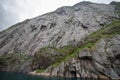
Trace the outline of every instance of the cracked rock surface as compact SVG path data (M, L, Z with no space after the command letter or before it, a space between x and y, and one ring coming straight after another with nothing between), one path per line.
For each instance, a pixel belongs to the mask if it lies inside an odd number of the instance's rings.
M109 24L113 19L118 18L118 14L117 16L115 12L114 14L115 9L112 5L100 4L93 3L89 2L81 2L73 6L65 6L58 9L56 11L45 14L29 20L29 19L23 22L19 23L0 33L0 56L1 54L20 53L33 55L36 52L41 48L49 46L54 47L61 47L69 44L76 43L80 41L87 36L96 31L104 27L105 24Z
M77 58L73 58L67 61L62 63L57 67L56 68L52 68L51 75L65 76L68 77L84 77L103 78L105 77L109 79L118 79L120 75L120 69L119 71L120 65L120 44L119 39L120 41L120 35L114 37L113 38L107 39L101 39L96 45L94 50L92 51L88 49L85 49L78 54Z
M120 23L120 6L119 8L120 3L118 2L113 2L110 4L100 4L89 2L84 2L86 1L78 3L72 6L65 6L61 7L54 11L31 19L28 19L22 22L16 24L5 30L0 32L0 71L9 71L30 72L34 71L41 73L48 73L50 77L51 76L55 76L76 77L80 77L99 78L116 79L120 79ZM109 27L105 27L109 25L114 27ZM77 48L80 47L80 49ZM117 21L119 22L114 22ZM97 34L98 36L95 35Z

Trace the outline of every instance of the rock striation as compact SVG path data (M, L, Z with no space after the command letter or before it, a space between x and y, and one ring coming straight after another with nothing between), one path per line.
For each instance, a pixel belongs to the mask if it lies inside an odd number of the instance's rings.
M120 55L119 51L120 45L119 47L120 43L119 41L120 39L120 35L116 35L116 36L112 38L102 39L95 45L94 50L91 51L89 48L86 48L81 51L79 51L78 55L74 58L72 58L65 62L62 62L59 66L54 68L52 67L49 69L52 71L49 71L51 76L55 76L54 75L58 76L75 77L83 77L94 78L98 78L115 79L119 79L120 69L119 71L120 65Z
M53 12L47 13L45 14L32 19L28 19L12 26L6 30L0 32L0 70L3 71L12 71L27 72L31 72L33 71L40 74L46 74L50 76L54 76L75 77L81 77L100 78L115 79L119 79L120 77L120 69L119 71L120 65L120 20L120 3L118 2L112 2L109 4L100 4L89 2L84 2L86 1L78 3L72 6L66 6L59 8Z
M6 54L14 53L18 53L34 55L35 53L36 52L41 48L49 46L54 47L62 47L69 44L76 43L80 41L87 36L93 32L94 32L102 28L105 24L109 24L113 19L118 18L118 14L117 16L115 12L114 14L114 8L112 5L100 4L93 3L87 2L82 2L72 6L68 6L62 7L53 12L45 14L29 20L29 19L23 22L19 23L0 33L0 53L3 54L8 53Z

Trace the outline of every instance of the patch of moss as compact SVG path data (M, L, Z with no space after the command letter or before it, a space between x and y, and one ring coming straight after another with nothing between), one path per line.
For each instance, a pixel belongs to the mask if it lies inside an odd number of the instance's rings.
M34 71L36 71L36 73L41 73L45 71L47 69L38 69Z
M64 60L59 61L61 62L56 62L50 66L55 67L56 67L60 65L60 63Z

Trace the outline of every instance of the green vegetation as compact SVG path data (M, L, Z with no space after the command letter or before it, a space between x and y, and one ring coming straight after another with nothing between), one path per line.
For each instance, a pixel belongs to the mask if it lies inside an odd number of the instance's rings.
M69 55L62 57L64 58L59 60L61 61L54 61L56 62L52 65L50 66L56 67L57 66L62 62L69 60L69 59L77 56L80 51L86 48L92 50L94 49L96 43L100 41L98 40L101 40L103 38L109 38L115 36L116 34L120 34L120 22L118 19L117 21L113 21L112 23L101 29L91 34L91 35L84 39L84 42L77 43L80 44L78 46L73 48L75 50L69 51ZM69 50L69 48L65 49L68 50Z
M30 56L22 54L15 53L11 54L5 54L1 56L0 57L0 68L5 67L10 65L15 66L13 65L18 65L18 67L17 68L25 62L30 60L31 63L30 64L32 68L32 70L36 70L37 74L38 73L44 72L47 67L49 66L56 67L62 62L64 62L70 59L71 58L76 57L80 51L82 51L84 49L94 50L96 43L100 41L103 38L109 38L115 36L116 34L120 34L120 22L118 19L117 21L113 21L112 23L101 29L93 33L89 36L84 39L84 41L79 42L76 46L70 45L59 48L53 47L49 47L41 48L37 53L36 52L34 56Z
M41 73L45 71L47 69L38 69L34 71L36 71L36 73Z
M64 58L74 52L75 47L71 46L63 46L65 47L58 48L52 47L48 47L42 48L38 51L40 52L37 52L34 56L33 60L32 65L37 65L33 68L38 69L46 68L52 64L54 64L54 66L60 63L61 63L62 60L64 60ZM39 66L38 64L39 62Z
M27 61L31 60L31 57L23 54L16 53L12 53L10 54L5 54L1 56L0 57L0 68L2 69L7 67L11 67L11 68L15 66L17 70L18 69L20 68L18 67L22 66L20 65Z

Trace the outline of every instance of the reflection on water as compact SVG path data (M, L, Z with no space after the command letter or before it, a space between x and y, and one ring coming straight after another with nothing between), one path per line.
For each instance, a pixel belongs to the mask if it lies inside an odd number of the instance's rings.
M54 77L49 77L37 76L33 76L21 73L13 72L0 72L0 80L98 80L96 79L91 79L77 78L68 78Z

